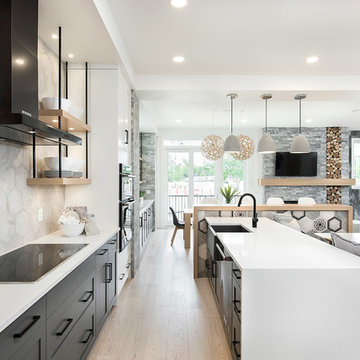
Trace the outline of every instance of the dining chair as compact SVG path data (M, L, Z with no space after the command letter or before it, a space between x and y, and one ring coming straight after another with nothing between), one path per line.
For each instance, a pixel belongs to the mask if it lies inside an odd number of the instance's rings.
M268 198L268 199L266 203L268 205L284 205L284 202L282 198L276 197L272 197Z
M185 226L185 222L181 220L179 220L174 209L171 207L169 207L170 210L172 214L173 225L175 226L173 234L171 240L171 245L172 247L177 231L180 230L184 230Z
M298 201L298 205L315 205L316 203L314 199L309 197L300 197Z

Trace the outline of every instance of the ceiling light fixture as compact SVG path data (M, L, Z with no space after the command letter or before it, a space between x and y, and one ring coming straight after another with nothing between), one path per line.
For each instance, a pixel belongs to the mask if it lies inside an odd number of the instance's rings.
M233 100L237 98L237 94L228 94L226 97L231 100L230 101L231 122L231 126L230 128L231 132L229 136L226 139L224 143L223 152L235 153L242 151L240 143L238 139L233 133Z
M308 141L304 135L302 135L301 118L301 101L306 98L306 95L301 94L294 96L294 99L299 101L299 135L296 136L291 147L290 153L309 153L310 151L310 147Z
M56 40L57 38L58 40L58 35L57 34L53 34L51 35L52 39Z
M74 54L70 53L68 55L69 58L74 58Z
M170 3L173 7L178 8L182 8L186 6L187 4L187 0L171 0Z
M182 123L182 121L183 120L179 119L174 120L177 122L175 123Z
M57 123L59 121L57 119L53 119L52 122Z
M67 130L71 131L76 130L72 127L68 127L70 128Z
M216 160L220 159L223 155L223 151L224 141L220 136L214 134L214 126L215 110L213 110L212 113L212 126L213 134L205 137L202 142L201 145L201 151L204 157L209 160Z
M309 118L304 121L307 123L312 123L313 120Z
M263 154L268 154L275 153L276 151L276 144L272 137L268 134L268 127L267 106L267 101L272 98L272 94L265 94L260 97L264 100L265 100L265 131L258 144L258 153Z
M173 62L177 63L181 63L185 61L185 58L182 56L175 56L172 58Z
M318 56L311 56L307 58L306 61L308 63L314 63L318 62L319 58Z

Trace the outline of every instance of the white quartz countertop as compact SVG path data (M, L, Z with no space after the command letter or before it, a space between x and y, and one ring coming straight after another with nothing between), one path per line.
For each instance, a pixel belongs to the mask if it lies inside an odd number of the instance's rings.
M252 232L248 233L216 233L219 239L230 254L237 265L242 269L360 269L360 257L344 251L289 227L278 223L266 218L259 218L258 227L254 229L251 223L252 219L247 217L205 217L209 225L222 224L240 224Z
M0 333L17 318L28 309L62 280L98 249L108 240L119 231L119 228L114 227L107 229L101 229L100 233L94 236L62 237L59 231L48 235L34 241L31 243L54 244L64 244L68 243L75 244L89 244L87 245L34 283L0 283Z
M155 200L143 200L143 202L144 203L140 204L140 212L146 208L147 207L151 205L154 201Z

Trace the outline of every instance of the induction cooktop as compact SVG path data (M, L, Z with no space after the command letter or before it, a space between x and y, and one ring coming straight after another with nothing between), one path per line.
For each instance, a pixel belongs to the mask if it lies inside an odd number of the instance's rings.
M88 244L29 244L27 245L0 256L0 282L23 283L36 281L87 245Z

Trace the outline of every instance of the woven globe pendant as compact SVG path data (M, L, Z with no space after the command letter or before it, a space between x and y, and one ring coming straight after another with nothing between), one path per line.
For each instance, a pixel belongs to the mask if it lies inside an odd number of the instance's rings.
M209 135L204 138L201 144L201 151L204 157L209 160L216 160L220 159L223 155L223 150L224 142L222 138L220 136L216 135Z
M240 135L236 137L238 139L241 146L241 148L240 152L232 153L233 158L237 160L244 160L248 159L253 155L255 147L253 140L248 136L244 135Z

